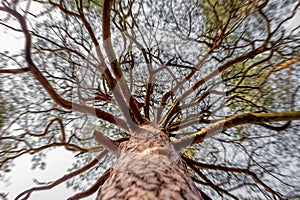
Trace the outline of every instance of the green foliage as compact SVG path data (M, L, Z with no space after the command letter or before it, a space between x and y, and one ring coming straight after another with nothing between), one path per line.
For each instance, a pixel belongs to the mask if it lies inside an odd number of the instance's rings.
M70 5L74 8L81 7L84 9L88 10L92 9L96 9L97 11L101 13L102 12L102 8L103 2L105 0L79 0L73 1L75 0L71 0L69 1Z
M261 111L261 109L269 109L271 110L277 106L276 101L284 96L285 90L274 90L274 82L269 80L269 75L272 69L268 65L269 59L267 59L268 55L260 55L251 60L247 60L243 62L237 64L223 73L223 80L229 80L225 82L227 89L230 91L229 96L233 95L236 97L229 100L229 107L233 112L241 108L242 108L241 112L252 112ZM279 88L284 88L286 83L284 82L276 82ZM267 61L260 64L256 64L264 60L265 58Z
M228 1L218 0L203 0L199 2L199 7L203 8L202 9L202 15L204 23L208 30L215 31L218 35L219 34L222 28L226 26L226 30L229 30L235 26L236 24L240 19L244 12L246 12L244 8L238 9L238 7L244 2L240 0L232 0Z
M195 153L196 150L192 148L187 148L183 150L182 153L182 154L191 159L194 157Z

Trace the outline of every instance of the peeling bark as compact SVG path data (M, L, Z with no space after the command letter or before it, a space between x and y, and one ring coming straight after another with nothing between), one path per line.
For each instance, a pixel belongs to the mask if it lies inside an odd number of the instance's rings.
M150 125L144 125L132 134L132 136L128 142L121 143L120 155L117 161L113 167L107 182L100 188L97 199L99 200L118 199L122 200L127 199L152 200L155 199L174 199L178 200L183 199L196 200L203 199L197 188L188 174L185 164L171 143L166 133L155 127Z

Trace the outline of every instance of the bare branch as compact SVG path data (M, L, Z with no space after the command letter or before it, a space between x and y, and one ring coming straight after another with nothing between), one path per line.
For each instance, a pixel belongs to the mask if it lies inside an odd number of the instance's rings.
M68 198L68 200L76 200L84 198L91 195L97 191L102 184L106 181L110 174L110 170L112 169L109 169L105 171L102 175L91 187L84 191L76 194L73 196Z
M68 174L67 174L53 182L50 183L44 186L34 187L23 192L18 195L15 199L16 200L20 199L21 198L24 200L28 199L32 193L33 192L37 191L46 190L50 189L72 178L80 174L96 165L101 158L106 155L107 151L103 151L94 159L89 163L82 167Z
M102 31L104 46L107 55L111 65L112 69L117 80L117 87L114 92L116 93L115 96L117 101L127 120L130 120L132 116L134 118L132 119L136 122L134 123L140 124L144 121L141 115L140 114L136 101L130 93L129 89L123 74L120 67L120 64L115 55L112 45L111 40L110 25L111 1L109 0L104 0L103 6L102 19ZM125 106L129 105L130 109L129 112L132 112L127 114L128 110L129 109ZM120 96L119 98L120 92L123 96L123 100Z
M29 68L22 68L20 69L0 69L0 73L17 74L25 73L30 71Z
M188 146L191 144L194 144L199 143L205 140L205 138L211 137L225 130L238 125L247 124L255 124L260 125L261 123L268 122L266 123L284 121L296 120L300 120L300 111L292 111L290 112L268 113L248 113L234 116L226 118L222 120L220 120L205 128L195 133L180 139L174 141L175 149L179 150Z
M236 168L223 166L210 164L200 163L186 157L187 156L182 156L182 157L189 165L193 165L195 167L199 169L204 169L219 170L228 172L241 173L251 176L252 179L259 184L263 186L266 190L280 198L281 196L281 194L275 191L260 179L259 178L256 174L248 169Z
M41 84L45 89L54 101L63 107L69 109L74 109L74 110L90 114L98 117L109 122L117 125L126 130L127 130L127 126L125 125L123 120L119 119L111 114L106 112L99 109L93 108L68 101L64 99L56 92L48 81L38 69L34 63L31 57L31 36L26 24L26 22L22 15L20 14L16 11L6 7L0 7L0 11L8 12L18 19L22 29L25 36L25 57L30 71L34 76Z
M113 143L113 141L103 134L96 130L94 130L94 137L99 144L101 145L107 150L115 154L116 155L118 155L119 150L117 145Z

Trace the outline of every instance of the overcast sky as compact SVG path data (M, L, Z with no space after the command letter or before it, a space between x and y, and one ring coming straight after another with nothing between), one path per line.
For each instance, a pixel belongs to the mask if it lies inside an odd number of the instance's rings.
M18 194L27 189L28 189L36 184L32 181L35 179L41 182L46 182L53 181L59 178L65 174L68 168L72 166L73 159L70 159L74 156L71 153L66 151L62 148L60 148L47 152L47 164L45 170L35 169L37 170L31 170L32 164L30 155L22 156L14 161L15 166L12 171L5 176L9 178L9 185L5 184L7 183L0 182L0 193L9 193L8 197L11 199L15 198ZM63 183L59 186L58 186L51 190L47 191L34 192L29 199L32 200L41 200L66 199L75 193L70 189L66 189L65 184Z

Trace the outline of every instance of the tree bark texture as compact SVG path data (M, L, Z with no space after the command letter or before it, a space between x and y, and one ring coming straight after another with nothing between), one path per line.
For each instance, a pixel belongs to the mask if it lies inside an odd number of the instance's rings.
M201 195L188 173L185 164L180 157L171 143L166 133L155 127L150 125L144 125L133 133L129 141L123 144L120 148L119 158L113 167L109 178L99 190L97 200L107 200L112 199L129 200L153 200L157 199L162 200L179 200L183 199L194 200L199 200L203 199Z

